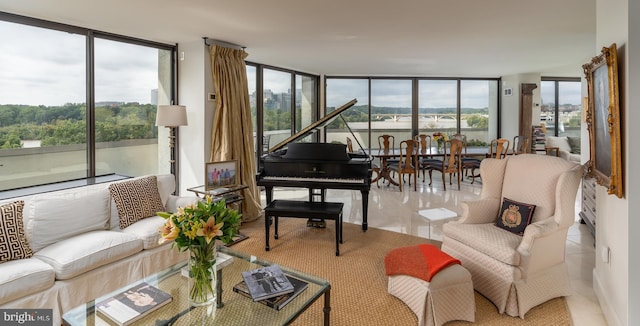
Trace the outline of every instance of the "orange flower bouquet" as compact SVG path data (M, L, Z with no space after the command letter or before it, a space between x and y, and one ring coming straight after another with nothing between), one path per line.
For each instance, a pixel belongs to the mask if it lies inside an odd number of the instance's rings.
M159 230L161 236L160 243L173 240L172 246L176 247L181 251L190 251L189 268L189 295L192 305L198 306L212 303L215 299L215 280L216 240L219 240L227 244L232 242L234 237L238 234L242 216L235 210L227 208L224 200L214 202L211 197L207 196L204 201L199 201L191 205L179 208L176 213L158 212L158 216L165 218L166 222Z

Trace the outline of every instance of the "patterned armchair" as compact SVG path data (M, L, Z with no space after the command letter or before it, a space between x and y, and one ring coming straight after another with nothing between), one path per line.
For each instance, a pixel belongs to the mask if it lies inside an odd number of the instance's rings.
M500 312L523 318L529 309L553 298L571 294L567 268L565 261L565 248L568 229L575 221L575 199L582 172L582 166L557 157L532 154L524 154L501 159L484 159L479 170L483 178L483 185L480 200L462 203L462 215L460 220L444 224L442 250L462 261L462 265L471 272L475 289L494 303ZM495 226L504 197L523 203L536 205L531 222L526 228L522 236Z

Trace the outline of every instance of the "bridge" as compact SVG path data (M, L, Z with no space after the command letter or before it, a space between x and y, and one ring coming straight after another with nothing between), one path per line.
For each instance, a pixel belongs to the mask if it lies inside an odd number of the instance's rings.
M430 119L436 121L436 122L442 119L445 120L457 120L457 113L430 113L426 114L422 113L424 114L419 114L419 119ZM386 113L382 114L375 114L374 119L378 121L386 120L397 121L401 120L411 119L412 114L403 114Z

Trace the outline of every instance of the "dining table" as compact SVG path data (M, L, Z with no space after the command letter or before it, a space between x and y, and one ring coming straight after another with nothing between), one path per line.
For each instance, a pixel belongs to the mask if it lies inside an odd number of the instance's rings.
M368 149L367 154L374 158L378 158L380 161L380 172L372 182L377 182L380 180L385 181L385 180L394 185L399 186L399 183L394 180L391 175L388 163L389 160L399 158L403 155L399 148L387 149L389 150L381 149ZM417 166L418 159L423 158L444 157L444 152L436 147L431 147L424 149L417 149L413 155L413 161ZM485 158L489 156L490 151L488 147L469 147L461 153L463 157L478 157Z

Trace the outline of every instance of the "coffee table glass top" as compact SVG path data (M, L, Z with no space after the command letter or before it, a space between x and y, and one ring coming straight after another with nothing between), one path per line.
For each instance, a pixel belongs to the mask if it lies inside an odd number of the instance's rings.
M220 280L222 285L222 307L216 309L214 305L207 307L190 308L188 302L187 279L181 275L180 269L186 265L186 261L98 298L64 313L63 318L65 325L117 325L100 314L95 314L94 305L129 288L137 283L146 282L172 295L172 302L154 311L131 325L191 325L195 324L206 325L286 325L292 321L324 294L329 295L330 285L328 281L321 278L280 265L286 275L295 277L308 283L308 288L301 293L279 311L257 302L237 293L232 290L233 286L242 281L241 272L273 264L267 261L235 251L226 247L219 247L218 251L233 256L233 262L222 269Z

